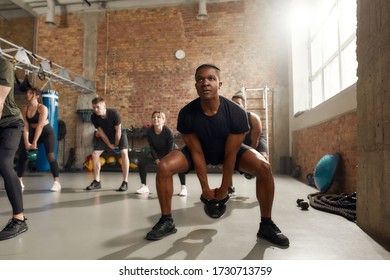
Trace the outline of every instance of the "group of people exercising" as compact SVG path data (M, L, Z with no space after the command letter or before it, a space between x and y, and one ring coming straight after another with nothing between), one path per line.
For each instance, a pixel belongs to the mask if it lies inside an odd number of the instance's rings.
M177 121L177 129L181 134L185 145L180 149L174 144L172 130L165 125L166 117L162 111L153 111L152 116L152 125L147 131L147 139L151 150L150 156L142 159L138 166L141 185L136 192L141 194L150 192L146 182L146 166L153 164L157 167L156 186L161 212L161 217L146 236L146 240L159 240L177 231L171 212L171 202L173 194L173 175L178 174L180 179L181 187L179 195L183 196L187 195L185 180L186 172L195 171L201 186L203 199L209 201L222 201L234 193L232 178L234 171L239 171L249 179L256 176L256 195L260 208L260 223L257 235L279 246L289 246L289 240L272 221L271 216L274 193L274 183L271 167L268 161L267 148L261 133L261 121L258 115L245 111L245 98L241 95L236 95L230 100L220 95L218 91L222 85L219 68L212 64L202 64L195 70L195 88L199 96L180 110ZM13 208L13 216L0 235L0 240L8 239L24 232L28 229L23 212L22 191L24 187L23 174L27 160L26 151L36 149L40 142L44 144L54 181L51 191L55 192L61 190L58 172L58 164L54 156L55 138L54 132L47 119L48 113L47 107L41 103L39 91L33 87L26 91L27 106L20 111L15 102L13 89L14 75L12 63L0 56L0 151L5 159L0 164L0 172L4 179L6 192ZM92 100L93 113L90 120L100 136L94 140L92 156L94 180L86 187L87 191L101 189L100 174L101 167L100 156L105 151L119 149L122 160L121 164L123 179L117 191L127 191L129 169L128 142L126 133L122 133L121 119L117 111L106 107L105 99L97 97ZM207 167L209 165L223 165L221 184L216 187L210 186L207 177ZM22 134L23 144L19 156L16 174L13 168L13 160Z

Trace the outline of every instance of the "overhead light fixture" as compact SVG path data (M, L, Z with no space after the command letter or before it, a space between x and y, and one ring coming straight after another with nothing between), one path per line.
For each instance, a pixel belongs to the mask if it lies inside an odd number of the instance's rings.
M55 5L54 0L47 0L47 12L46 17L45 24L52 26L55 26L55 19L54 21L55 13Z
M206 6L206 0L199 0L199 8L197 16L198 21L199 20L207 20L208 16Z

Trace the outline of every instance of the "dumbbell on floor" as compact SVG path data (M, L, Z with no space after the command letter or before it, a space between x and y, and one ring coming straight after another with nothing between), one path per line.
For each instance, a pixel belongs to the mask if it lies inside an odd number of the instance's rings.
M301 208L301 210L307 210L309 207L309 203L306 202L302 199L297 199L297 206Z

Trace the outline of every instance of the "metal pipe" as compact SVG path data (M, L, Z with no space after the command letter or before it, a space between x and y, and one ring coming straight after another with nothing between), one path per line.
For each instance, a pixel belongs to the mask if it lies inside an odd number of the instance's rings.
M55 13L55 5L54 0L47 0L47 12L46 17L45 24L54 26L55 24L55 19L54 21Z

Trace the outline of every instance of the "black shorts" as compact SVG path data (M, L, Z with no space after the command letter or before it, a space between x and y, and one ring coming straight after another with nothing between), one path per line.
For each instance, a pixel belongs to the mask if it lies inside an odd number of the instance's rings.
M106 151L111 150L101 138L94 137L93 149L101 151L101 150ZM127 134L124 132L123 131L118 146L120 150L124 149L128 149L128 143ZM114 139L109 139L111 143L115 143Z
M181 150L181 151L185 156L187 160L189 167L187 171L185 172L187 173L190 171L194 170L194 164L192 158L191 153L187 147L185 145ZM246 151L250 149L252 149L253 148L244 144L241 144L241 146L238 152L237 153L236 158L235 165L234 169L238 171L239 164L242 154ZM223 158L218 163L214 163L211 165L216 165L223 164ZM210 163L206 161L206 164L210 164Z
M267 142L264 136L260 136L259 143L259 144L256 150L260 152L264 152L268 154L268 151Z

